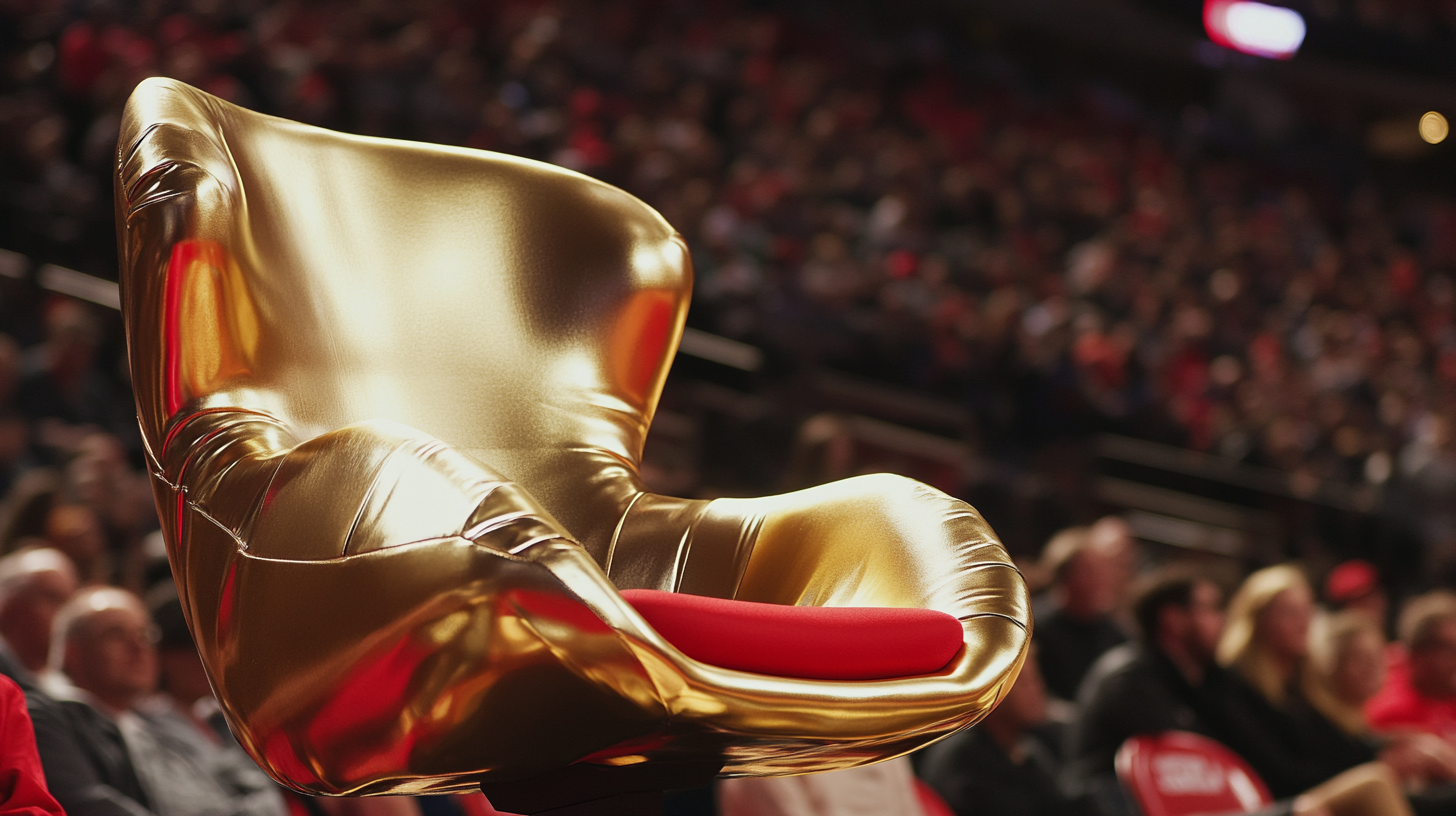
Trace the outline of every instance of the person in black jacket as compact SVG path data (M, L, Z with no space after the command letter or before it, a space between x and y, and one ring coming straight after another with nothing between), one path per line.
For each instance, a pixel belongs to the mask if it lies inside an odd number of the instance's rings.
M1380 745L1344 731L1319 710L1323 690L1315 673L1308 668L1309 632L1314 612L1313 593L1304 575L1290 564L1263 569L1249 576L1229 603L1228 622L1217 649L1218 663L1227 669L1218 688L1211 690L1216 700L1212 735L1242 756L1253 767L1275 797L1291 797L1313 788L1317 792L1339 791L1351 779L1363 780L1364 786L1339 813L1408 814L1412 803L1420 813L1453 813L1456 801L1444 790L1407 800L1400 794L1399 781L1442 782L1456 777L1456 764L1439 755L1421 752L1414 742L1398 740Z
M153 816L148 797L141 787L120 730L114 722L89 705L78 700L57 700L44 693L31 690L26 697L48 785L71 816Z
M1114 773L1113 760L1118 749L1130 736L1176 730L1208 733L1205 693L1206 680L1221 672L1213 657L1223 626L1222 593L1215 584L1188 571L1172 570L1157 573L1141 585L1132 604L1139 640L1112 649L1093 665L1078 694L1078 715L1068 731L1067 781L1071 789L1091 793L1110 813L1127 809Z
M1124 579L1126 557L1121 549L1103 545L1091 535L1089 528L1078 527L1060 531L1047 545L1043 560L1055 578L1046 609L1034 609L1036 623L1033 636L1038 645L1038 666L1052 695L1061 700L1072 700L1087 671L1100 656L1128 639L1114 617Z
M124 716L135 702L151 691L155 681L155 658L145 613L129 593L109 588L82 591L62 608L55 622L59 654L51 654L54 667L70 673L69 681L57 674L54 682L27 693L27 703L34 726L38 748L49 788L71 816L154 816L155 806L139 778L128 743L123 734Z
M1152 575L1136 593L1133 608L1140 640L1111 651L1092 668L1079 694L1079 715L1069 730L1067 788L1092 797L1107 814L1129 814L1137 812L1123 794L1114 773L1113 760L1118 748L1130 736L1187 730L1229 743L1239 754L1248 749L1239 735L1258 741L1241 716L1249 701L1240 696L1241 680L1218 665L1215 658L1225 630L1218 586L1190 571L1175 568ZM1410 811L1400 797L1393 775L1382 764L1354 762L1334 769L1305 787L1282 785L1273 791L1280 800L1262 813L1327 814L1402 814ZM1295 750L1288 746L1270 747L1258 746L1254 752Z

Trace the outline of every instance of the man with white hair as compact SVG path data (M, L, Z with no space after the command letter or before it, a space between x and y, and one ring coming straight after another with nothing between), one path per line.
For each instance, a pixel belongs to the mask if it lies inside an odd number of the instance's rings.
M54 548L35 548L15 552L0 559L0 672L14 680L26 691L34 690L39 675L48 665L53 620L57 612L76 591L78 583L75 567L64 554Z
M157 687L156 629L140 599L130 592L106 586L80 590L56 615L50 665L56 670L44 693L30 696L31 713L48 784L70 816L284 816L285 807L278 791L250 761L237 762L203 742L179 738L177 730L164 727L137 707Z

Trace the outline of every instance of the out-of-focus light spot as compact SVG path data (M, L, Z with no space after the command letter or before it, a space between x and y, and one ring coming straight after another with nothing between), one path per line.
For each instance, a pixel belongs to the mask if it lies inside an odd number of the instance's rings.
M1434 111L1429 111L1422 116L1419 123L1419 132L1422 139L1426 142L1432 144L1437 144L1445 140L1449 134L1449 125L1447 120L1441 113Z
M1246 0L1206 0L1204 11L1205 28L1211 40L1219 45L1248 54L1275 59L1288 59L1297 52L1306 35L1306 26L1303 17L1292 9Z

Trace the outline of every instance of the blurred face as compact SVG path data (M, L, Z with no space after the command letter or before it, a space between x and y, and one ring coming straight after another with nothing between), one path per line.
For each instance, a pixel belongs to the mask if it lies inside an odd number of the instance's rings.
M76 579L73 573L56 570L46 570L35 574L10 597L0 612L0 633L26 667L33 671L39 671L47 665L52 626L56 613L77 589Z
M91 434L81 443L80 450L68 469L68 476L86 505L104 510L111 501L117 489L117 485L126 470L124 454L119 441L115 437L104 434Z
M1209 583L1198 583L1193 586L1188 610L1189 628L1187 645L1191 655L1206 665L1213 662L1219 640L1222 634L1225 622L1221 594L1217 587Z
M50 361L53 372L69 373L89 367L96 345L96 328L94 319L85 306L73 300L65 299L54 304L47 315L47 340L50 352Z
M1091 618L1109 614L1115 610L1119 592L1125 582L1122 566L1118 559L1094 548L1088 548L1077 555L1067 572L1063 585L1065 609L1075 617Z
M1385 676L1384 644L1379 635L1371 631L1362 630L1354 633L1344 641L1336 658L1331 683L1336 696L1352 705L1361 705L1379 691L1384 682Z
M1437 624L1429 644L1409 655L1412 680L1418 690L1425 696L1438 699L1456 697L1456 620L1447 619Z
M159 653L162 680L162 684L166 693L184 705L190 705L203 698L211 695L212 691L199 655L195 648L166 648Z
M1257 628L1260 637L1269 649L1277 656L1289 659L1303 658L1308 652L1308 635L1313 613L1313 600L1309 590L1301 585L1279 592L1258 615Z
M1388 614L1388 600L1384 592L1377 590L1347 604L1348 609L1359 612L1366 615L1380 627L1384 627Z
M1114 577L1119 593L1125 592L1136 575L1137 569L1137 549L1129 524L1120 518L1109 517L1098 521L1089 530L1093 548L1099 551L1112 563L1112 567L1116 573Z
M1030 656L1026 661L1014 685L1000 704L989 716L1013 726L1017 732L1044 722L1046 718L1047 700L1046 688L1034 656Z
M158 671L154 629L149 618L139 605L133 606L117 606L94 612L78 623L67 645L64 670L75 685L94 695L107 705L118 711L129 709L137 700L155 690Z
M13 462L23 454L28 441L28 430L24 421L17 417L6 419L0 419L0 462ZM4 385L0 382L0 394L4 394Z
M104 549L105 543L104 533L93 511L82 505L62 505L53 509L47 520L46 535L50 545L63 552L78 564L87 564Z

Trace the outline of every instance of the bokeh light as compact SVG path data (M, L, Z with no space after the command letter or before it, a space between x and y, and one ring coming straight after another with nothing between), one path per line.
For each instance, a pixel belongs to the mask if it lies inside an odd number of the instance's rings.
M1273 59L1288 59L1297 52L1306 35L1306 25L1302 16L1292 9L1244 0L1207 0L1204 9L1205 28L1210 38L1217 44L1240 52Z
M1421 118L1419 125L1419 132L1422 139L1426 142L1432 144L1437 144L1445 140L1449 134L1449 125L1447 120L1441 113L1434 111L1426 112Z

